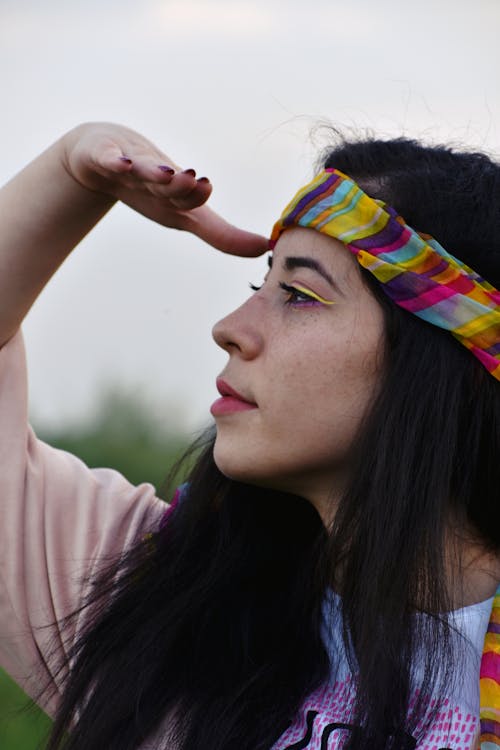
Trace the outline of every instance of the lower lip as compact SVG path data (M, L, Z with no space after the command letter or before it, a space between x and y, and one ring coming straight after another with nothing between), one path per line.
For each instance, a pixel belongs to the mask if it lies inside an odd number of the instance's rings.
M223 396L215 401L211 406L210 411L213 416L219 416L237 412L252 410L258 407L254 404L243 401L231 396Z

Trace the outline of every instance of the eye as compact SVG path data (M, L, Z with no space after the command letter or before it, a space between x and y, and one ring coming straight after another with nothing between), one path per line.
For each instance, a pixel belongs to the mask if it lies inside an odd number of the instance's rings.
M285 304L300 307L308 306L330 305L334 304L333 301L327 300L313 292L300 286L292 286L288 285L281 281L279 285L287 294L287 298Z

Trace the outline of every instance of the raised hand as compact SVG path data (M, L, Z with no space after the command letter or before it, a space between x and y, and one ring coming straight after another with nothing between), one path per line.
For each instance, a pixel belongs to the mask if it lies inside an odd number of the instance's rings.
M182 170L160 150L140 135L122 126L103 123L89 123L77 127L62 137L0 189L0 347L14 334L36 298L58 267L72 250L112 206L116 200L121 200L147 217L163 225L191 232L223 252L250 257L264 253L269 245L266 238L240 229L223 220L205 204L213 188L207 178L197 179L193 170Z
M205 177L197 179L194 170L182 170L170 158L144 137L126 127L104 123L89 123L77 127L63 138L63 164L70 175L84 187L122 201L145 216L165 226L191 232L221 251L235 255L251 257L260 255L268 249L268 243L265 237L242 230L228 223L205 205L212 191L211 182Z

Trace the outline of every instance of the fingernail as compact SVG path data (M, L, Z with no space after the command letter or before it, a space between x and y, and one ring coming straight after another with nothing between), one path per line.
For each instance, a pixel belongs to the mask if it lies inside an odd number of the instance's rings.
M209 178L205 177L200 177L202 178L198 178L197 182L200 183L208 183L210 182Z
M185 174L187 174L194 177L196 176L196 172L194 169L190 168L188 169L183 170L184 175Z
M175 170L169 166L165 165L158 165L158 169L165 173L171 174L175 174Z
M129 158L125 156L120 156L119 159L124 162L128 164L132 164L132 160Z

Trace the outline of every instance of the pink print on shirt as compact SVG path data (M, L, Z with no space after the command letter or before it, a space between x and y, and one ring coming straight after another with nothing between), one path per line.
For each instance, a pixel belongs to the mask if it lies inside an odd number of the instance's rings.
M294 722L274 745L272 750L342 750L352 729L350 721L350 708L353 704L354 688L351 678L317 689L308 697ZM442 709L436 713L433 722L424 739L418 743L414 737L403 732L398 740L398 750L476 750L479 732L479 719L470 712L462 710L459 706L452 706L449 700L445 700ZM435 704L432 700L428 708L433 709Z

